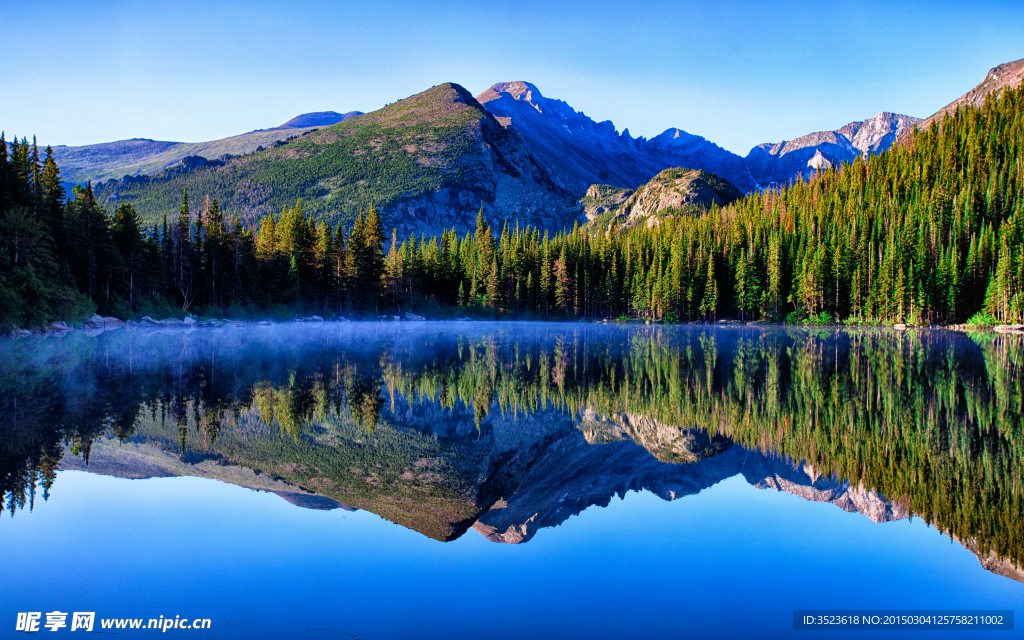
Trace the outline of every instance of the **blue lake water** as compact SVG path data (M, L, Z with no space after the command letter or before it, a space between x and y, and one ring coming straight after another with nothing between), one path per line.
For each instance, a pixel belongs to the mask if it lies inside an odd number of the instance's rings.
M947 334L902 335L881 331L813 334L766 329L652 329L479 323L416 327L363 325L179 335L119 333L97 338L4 345L4 488L8 511L0 522L0 635L13 637L17 612L95 611L98 618L210 618L210 630L168 630L174 635L250 638L623 638L862 637L866 632L792 631L793 609L1013 609L1024 600L1024 584L1012 574L1019 540L1020 484L1001 490L993 478L1020 477L1013 336L990 340ZM898 632L916 637L1020 637L1016 632ZM888 470L849 478L858 460ZM120 629L118 636L148 636L157 631ZM979 495L1001 506L981 510ZM924 478L940 492L905 478Z

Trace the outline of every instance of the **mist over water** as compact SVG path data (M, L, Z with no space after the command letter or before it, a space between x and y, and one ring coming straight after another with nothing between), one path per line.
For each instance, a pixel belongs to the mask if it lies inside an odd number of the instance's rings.
M763 519L784 512L794 525L831 530L836 541L872 537L871 549L912 549L901 561L921 556L984 584L977 593L996 599L1024 594L1017 562L1024 557L1022 385L1018 367L1023 343L1019 336L926 331L466 322L391 322L228 327L184 332L135 330L0 342L0 486L8 522L0 525L0 535L12 545L31 529L37 542L59 538L75 517L61 493L111 506L106 527L122 521L148 537L158 525L120 510L159 481L183 488L153 499L171 504L203 495L236 516L227 523L210 514L191 520L182 535L247 536L268 513L302 537L336 528L338 518L355 518L374 531L356 544L372 555L389 548L388 570L427 578L423 563L467 552L488 567L488 575L463 575L463 580L505 580L525 567L490 565L505 547L549 549L585 537L594 554L575 571L617 571L616 556L626 553L602 534L603 521L671 564L695 561L649 525L685 508L709 509L710 529L694 535L691 524L661 523L683 535L722 538L711 546L747 559L755 547L768 559L795 553L800 567L818 556ZM786 612L813 604L779 595L763 605L785 630ZM874 578L852 564L839 572L864 590ZM549 636L561 625L535 602L534 617ZM742 532L774 531L776 544L755 543ZM377 637L416 637L417 626L399 626ZM228 572L249 561L206 558ZM910 568L905 580L919 586L933 577ZM261 590L228 581L235 599ZM939 581L921 593L954 600ZM722 516L737 510L755 519L742 526ZM900 521L916 532L911 543L894 526ZM693 578L719 584L706 565ZM156 554L171 544L133 542ZM658 588L671 576L658 574L642 588ZM460 551L442 551L421 541L441 541ZM265 499L241 498L233 490L254 490ZM646 621L650 635L665 635L666 629ZM332 543L320 542L310 554L328 553ZM323 577L338 594L350 589ZM164 587L184 578L165 575ZM930 544L945 538L945 552Z

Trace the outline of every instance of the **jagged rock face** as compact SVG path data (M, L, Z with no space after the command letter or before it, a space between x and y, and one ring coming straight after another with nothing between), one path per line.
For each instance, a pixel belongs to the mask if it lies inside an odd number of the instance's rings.
M738 473L755 488L781 490L815 502L829 502L848 512L864 514L876 523L903 519L910 515L903 504L890 504L877 492L823 475L807 464L798 465L732 444L726 437L709 437L705 431L663 424L644 416L622 415L605 418L584 411L577 434L569 434L550 443L523 476L514 492L500 496L472 528L494 542L517 544L526 542L542 528L556 526L592 505L607 506L613 496L646 489L668 501L692 495Z
M1016 565L1009 559L999 557L995 552L990 550L986 553L980 551L977 544L974 540L964 540L956 539L962 545L977 556L982 567L991 572L1011 579L1019 582L1024 583L1024 566Z
M629 413L618 413L604 418L589 407L583 411L577 427L583 434L586 441L591 444L603 444L630 439L644 448L659 461L674 464L694 462L720 454L733 445L729 439L719 435L710 435L706 430L669 424L639 414Z
M982 106L986 98L991 94L999 95L1006 87L1015 88L1020 87L1024 76L1024 58L1016 61L1002 64L991 69L980 84L933 115L919 123L919 128L924 129L930 126L932 122L939 121L947 114L954 113L956 109L969 106L976 107Z
M601 184L624 189L637 188L663 169L678 166L703 170L720 176L747 190L753 187L741 158L701 137L672 127L651 140L630 137L628 129L619 134L611 121L596 122L562 101L545 98L535 86L526 82L497 83L477 97L480 103L504 125L520 132L538 158L550 171L560 185L573 193L582 194L592 185Z
M504 220L545 227L556 227L567 222L577 210L576 202L538 162L519 134L502 126L465 88L453 83L447 83L352 120L359 128L349 128L343 135L349 135L368 127L379 127L386 132L418 127L427 129L422 142L402 147L421 166L441 169L448 177L441 185L405 195L391 204L378 205L386 227L397 229L399 236L414 234L440 235L445 229L454 228L461 233L473 227L478 209L483 208L486 217L495 225ZM329 143L336 134L331 128L313 135L314 140ZM459 139L452 139L446 128L452 122L460 123Z
M613 212L634 193L633 189L594 184L590 186L580 202L583 207L583 216L588 221L592 221L599 216Z
M712 436L704 429L686 427L664 423L642 415L626 413L616 417L628 431L632 440L644 448L659 461L673 464L690 463L713 457L720 454L732 446L731 440L719 435Z
M383 215L385 224L405 236L411 233L435 235L452 226L461 233L472 227L479 207L493 224L518 221L553 230L569 225L580 213L579 198L590 198L593 184L623 190L639 188L664 169L679 167L699 170L723 178L744 193L793 181L796 177L887 149L901 133L918 122L915 118L887 113L831 131L820 132L775 144L757 145L743 158L703 138L674 127L649 140L618 132L611 121L596 122L562 101L544 97L536 86L526 82L497 83L475 99L456 83L442 84L369 114L324 112L305 114L271 130L258 131L208 143L184 144L136 140L77 148L57 147L54 155L69 180L112 178L95 189L101 200L113 206L123 199L133 201L147 224L176 209L185 180L192 192L217 198L226 212L253 226L264 215L276 213L301 197L309 212L335 222L354 219L356 212L374 204ZM349 159L328 158L316 167L300 166L303 158L322 157L323 150L284 142L296 136L330 143L358 133L366 125L380 127L377 138L347 151ZM469 145L454 144L442 120L460 110L473 115L465 133L473 139ZM983 90L1020 83L1020 64L1013 63L994 69ZM178 164L186 155L224 161L226 166ZM609 210L608 204L583 202L587 220ZM426 127L423 141L409 145L408 127ZM389 166L387 181L369 167L378 167ZM407 177L407 184L397 185L391 176ZM294 162L294 167L273 168L273 164ZM410 171L409 159L423 168ZM314 176L308 184L293 178Z
M921 121L916 117L884 112L868 120L853 122L837 130L812 133L792 140L775 143L764 143L753 148L745 159L745 164L757 187L764 188L775 184L784 185L800 175L807 176L819 170L852 161L866 153L878 153L889 148L903 132L910 130Z
M505 126L519 131L542 165L549 168L557 184L570 191L581 194L592 185L605 185L622 189L636 189L664 168L679 167L701 170L727 180L743 193L775 184L785 184L801 176L854 159L867 152L877 153L889 148L901 133L919 122L918 118L885 112L867 120L853 122L835 131L816 132L790 141L757 145L744 159L699 136L673 127L651 139L632 138L626 130L619 135L610 121L597 123L560 100L545 98L535 86L526 82L497 83L478 97L479 102ZM600 214L587 209L588 220Z
M476 144L457 158L450 168L462 177L455 183L408 197L391 206L382 208L382 214L387 226L397 228L399 236L414 234L440 235L445 229L456 228L460 233L473 228L477 210L482 207L487 218L496 226L504 220L546 228L555 228L568 222L578 209L573 197L559 186L557 178L542 167L516 131L506 129L492 117L462 87L457 87L459 95L449 98L454 102L478 111L477 121L468 128Z
M910 116L883 112L873 118L860 122L854 122L838 130L838 133L850 141L852 147L862 153L872 152L876 154L889 148L902 133L913 128L921 120Z
M622 414L604 417L589 409L576 419L560 412L513 417L493 413L484 419L485 428L478 433L470 409L444 410L430 404L408 403L399 399L388 413L406 429L464 442L460 465L473 480L466 495L466 508L458 512L441 509L435 504L389 499L387 487L382 487L379 501L357 505L439 540L455 540L470 527L493 542L511 544L527 543L540 529L557 526L593 505L608 507L613 497L646 490L668 501L693 495L739 473L754 488L787 492L810 501L830 503L848 512L863 514L878 524L910 517L908 509L863 486L824 476L808 463L795 463L738 446L722 436L711 437L704 431L665 424L642 415ZM210 478L276 494L296 506L312 509L353 509L344 503L246 468L211 459L185 460L150 444L101 439L92 442L88 461L67 451L59 467L127 478L191 476ZM1024 583L1024 569L991 552L982 552L972 540L957 540L989 571ZM419 460L420 471L432 469L431 460Z
M725 479L741 474L753 487L787 492L811 501L831 503L848 512L863 514L875 522L886 522L905 518L911 515L902 504L891 505L875 491L820 475L809 465L797 465L731 444L726 438L711 439L699 431L674 428L639 416L620 416L611 421L583 418L578 434L569 434L552 442L530 466L513 493L500 496L472 527L493 542L516 544L526 542L542 528L555 526L593 505L607 506L614 495L624 496L627 491L647 490L669 501L697 493ZM667 463L654 456L667 451L673 462ZM648 442L642 446L633 439L634 434Z
M676 214L698 214L714 206L724 206L742 197L742 193L734 186L714 175L698 170L675 168L664 170L630 195L615 210L611 219L626 227L638 224L655 225L660 221L660 214L667 211Z
M833 163L823 156L819 148L813 157L808 161L807 166L815 171L819 171L833 167Z
M665 168L682 167L705 171L729 181L743 193L782 184L863 155L884 151L914 126L925 127L960 106L980 106L988 95L1022 84L1024 59L994 67L982 83L926 120L884 112L868 120L853 122L837 130L813 133L793 140L757 145L743 158L701 137L673 127L649 140L618 133L612 121L596 122L562 101L548 98L528 82L497 83L474 100L463 88L453 84L441 85L442 90L454 95L448 106L458 104L484 112L472 128L478 144L452 164L441 148L425 146L416 161L425 167L445 165L468 174L468 178L412 191L400 198L375 196L371 198L386 214L386 222L405 235L412 232L434 234L450 226L462 231L472 226L475 210L482 205L492 222L519 220L551 229L570 223L579 212L578 200L594 185L635 190ZM193 155L212 160L253 153L318 127L363 118L374 123L391 105L371 114L323 112L305 114L275 128L209 142L189 144L136 139L79 147L54 146L54 156L68 182L110 180L103 195L109 204L139 196L143 181ZM297 191L261 182L257 171L252 177L241 172L234 180L230 194L216 194L229 211L246 222L294 203L296 195L313 204L345 180L362 185L359 176L328 176ZM140 211L148 224L176 208L178 202L159 202L160 211ZM608 210L608 205L583 203L588 220ZM331 206L368 206L370 202L347 197ZM437 87L395 103L401 104L439 93ZM187 166L187 177L201 187ZM287 152L272 159L287 159Z
M535 86L526 82L497 83L478 96L477 100L504 125L522 134L532 151L551 174L560 187L579 196L593 184L606 184L622 188L635 188L665 167L665 163L647 152L645 139L632 139L627 131L620 135L610 121L596 122L562 101L545 98Z

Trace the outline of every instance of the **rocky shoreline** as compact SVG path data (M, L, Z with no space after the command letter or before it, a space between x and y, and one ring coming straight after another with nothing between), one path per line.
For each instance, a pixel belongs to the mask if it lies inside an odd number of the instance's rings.
M41 327L26 329L17 328L8 332L6 337L13 339L35 336L60 336L77 331L93 336L123 328L190 331L200 328L211 328L257 326L272 326L289 322L302 323L346 322L353 321L340 315L326 319L318 315L296 316L293 321L276 321L272 320L246 321L231 319L200 319L190 314L181 320L174 318L158 320L146 315L137 321L94 315L77 328L68 326L65 322L53 322ZM910 326L903 324L876 325L877 328L888 328L900 331L910 329L942 329L954 331L990 331L1007 334L1024 334L1024 324L1008 324L989 327L966 325L944 325ZM698 321L678 323L684 325L699 325L720 327L731 326L748 326L763 327L772 326L796 328L851 328L859 325L830 325L769 323L758 321L723 320L706 322ZM579 318L572 322L590 322L604 324L656 324L672 326L656 320L633 319L624 321L611 318ZM378 316L376 321L401 322L427 321L427 317L407 312L403 316L387 314ZM451 321L475 321L468 316L447 319Z
M123 320L118 318L94 315L77 328L70 327L64 322L54 322L42 327L37 327L30 329L13 329L6 336L13 339L34 336L54 336L59 337L74 332L81 332L88 336L95 336L105 332L123 329L175 330L188 332L201 328L220 328L227 327L242 328L248 326L268 326L282 323L264 320L258 322L227 319L208 319L202 320L190 315L181 320L174 318L157 320L145 315L139 321ZM324 323L325 319L316 315L311 316L296 316L293 322L303 322ZM338 322L348 322L349 320L343 317L332 319Z

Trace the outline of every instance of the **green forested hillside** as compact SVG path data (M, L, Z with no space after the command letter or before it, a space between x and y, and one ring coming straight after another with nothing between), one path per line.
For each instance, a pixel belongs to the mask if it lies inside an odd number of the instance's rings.
M131 201L122 200L112 217L88 187L66 204L56 164L23 140L0 156L0 314L6 324L24 325L93 308L120 316L174 309L257 314L271 307L351 314L415 311L509 317L625 316L671 321L733 317L742 319L912 323L1013 322L1024 320L1024 166L1024 89L1008 90L977 108L963 109L880 155L823 171L806 182L745 197L723 208L659 212L658 226L589 225L555 233L517 224L493 230L481 212L474 232L461 237L452 229L434 238L393 236L388 250L385 229L392 226L372 208L362 217L356 192L384 202L405 190L471 178L487 168L471 158L514 158L512 141L506 155L471 155L477 127L500 126L478 116L451 85L434 88L452 98L412 100L340 124L250 159L250 169L265 166L281 189L326 189L328 194L267 211L248 225L208 197L196 202L195 191L176 193L176 207L151 228L143 225ZM357 218L351 227L319 221L325 202L346 198ZM369 177L331 190L317 181L342 170ZM230 165L188 173L186 178L212 180L243 165ZM490 150L505 139L495 130ZM270 162L273 155L293 158L288 162Z
M747 319L927 323L961 322L983 311L984 321L1015 322L1024 318L1021 284L1024 279L1024 166L1024 90L1018 89L986 102L981 109L964 109L881 155L825 171L785 189L759 193L701 215L675 215L654 228L579 228L542 240L537 230L505 230L496 245L486 230L455 250L442 243L410 241L395 259L398 300L418 293L455 304L455 291L465 292L463 301L506 314L629 316L659 319L712 319L730 316Z
M493 200L493 185L486 184L487 142L498 143L508 135L459 85L443 84L369 114L354 117L273 148L209 166L187 170L173 167L155 176L100 183L93 188L99 201L113 205L129 202L146 223L152 224L176 209L184 189L199 197L215 198L225 212L250 225L268 213L278 213L301 197L307 215L349 228L359 212L372 204L383 212L398 201L447 187L480 191L468 206L477 207L482 200Z

